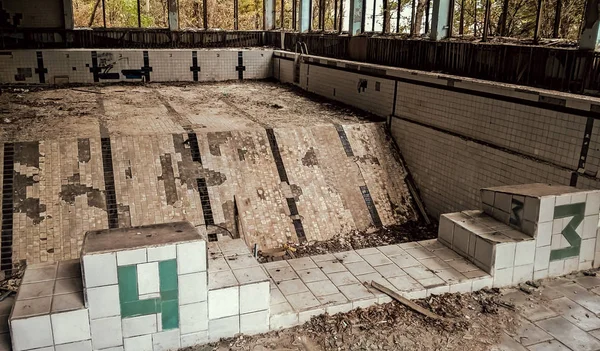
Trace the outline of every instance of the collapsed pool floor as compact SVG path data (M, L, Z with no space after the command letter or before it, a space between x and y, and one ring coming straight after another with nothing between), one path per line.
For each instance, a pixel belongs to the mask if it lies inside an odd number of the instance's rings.
M77 138L113 135L140 135L182 133L192 130L198 132L209 132L256 128L299 127L326 124L338 124L361 123L380 120L373 116L356 110L343 107L335 103L307 95L300 89L272 82L247 81L193 84L163 84L155 83L139 85L128 84L51 89L35 88L31 90L24 88L5 89L0 96L0 140L11 141L44 140L62 138Z
M18 88L3 94L0 121L0 164L3 226L0 261L7 267L21 259L31 263L60 261L79 257L84 233L91 230L130 227L185 220L210 234L215 230L243 238L249 246L264 249L279 247L283 244L321 241L374 227L399 225L417 219L405 181L406 171L383 123L369 115L302 93L288 86L267 82L230 82L206 84L159 84L74 87L33 91Z

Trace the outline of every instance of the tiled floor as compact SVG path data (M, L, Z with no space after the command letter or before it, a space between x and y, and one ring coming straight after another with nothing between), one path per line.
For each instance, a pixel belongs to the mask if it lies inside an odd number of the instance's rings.
M520 326L514 335L504 332L502 339L502 343L494 347L494 351L592 351L600 350L600 319L598 315L600 311L600 277L591 277L584 276L571 279L561 278L544 282L542 287L530 295L515 289L504 294L505 300L514 302L519 313Z
M330 314L379 303L390 301L388 296L364 285L364 282L375 281L409 298L423 298L431 294L439 294L449 292L466 292L492 285L492 277L447 248L435 240L417 242L300 258L286 261L279 261L262 264L272 279L271 290L271 313L275 320L271 327L284 327L305 321L313 315L326 312ZM286 322L279 323L280 316L287 316Z

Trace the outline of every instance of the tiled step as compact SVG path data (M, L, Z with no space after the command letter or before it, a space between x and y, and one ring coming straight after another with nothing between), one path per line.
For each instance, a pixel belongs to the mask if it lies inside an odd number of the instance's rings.
M373 280L410 299L423 298L429 295L451 292L469 292L493 285L492 277L434 239L430 240L370 248L359 250L305 257L291 260L270 262L261 265L267 272L271 279L270 330L289 327L306 322L312 316L325 313L333 314L347 311L359 307L365 308L374 304L391 301L390 297L364 284Z
M438 239L442 243L473 263L484 271L494 276L494 286L505 286L520 283L532 279L535 254L535 241L532 237L496 220L482 211L475 210L444 214L440 217Z

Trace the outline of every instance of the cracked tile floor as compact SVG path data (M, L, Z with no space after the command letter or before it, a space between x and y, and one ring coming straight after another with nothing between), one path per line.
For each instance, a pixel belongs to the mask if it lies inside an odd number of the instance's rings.
M587 351L600 350L600 277L592 276L568 276L541 282L542 286L529 294L517 289L508 289L503 293L505 301L512 301L517 309L520 326L513 335L504 331L502 337L502 343L492 348L493 351Z

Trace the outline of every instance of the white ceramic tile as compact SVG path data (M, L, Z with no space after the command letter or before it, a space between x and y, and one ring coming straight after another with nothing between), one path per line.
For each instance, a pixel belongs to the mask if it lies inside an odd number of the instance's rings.
M147 250L147 262L161 261L170 260L176 258L176 244L163 246L155 247L149 247Z
M138 291L139 295L143 295L156 293L160 292L159 269L158 262L151 262L137 265Z
M80 341L71 343L56 345L54 350L57 351L92 351L92 345L90 340L86 340L84 341Z
M208 330L184 335L181 335L181 347L189 347L203 344L208 343Z
M248 335L252 335L267 332L269 331L269 319L270 315L268 310L263 310L265 311L261 311L245 314L240 314L240 332Z
M553 196L548 196L546 197L542 197L540 200L540 207L539 222L546 222L551 221L553 220L555 203L555 197Z
M119 289L117 285L112 285L110 286L106 286L89 289L87 289L87 303L90 315L90 319L95 319L120 315Z
M173 330L165 331L152 334L153 351L165 351L176 350L181 347L180 334L178 328Z
M444 215L443 214L440 218L438 230L438 236L439 240L448 245L452 245L453 239L454 229L455 223Z
M180 316L180 330L182 335L187 334L199 332L208 330L208 319L207 302L201 302L185 305L180 306L179 312Z
M516 242L516 247L514 265L519 266L532 264L534 263L536 247L536 243L533 239L529 241Z
M239 314L234 316L232 316L219 319L209 320L209 341L213 342L218 340L222 338L227 338L240 332L240 323L239 325L240 318Z
M177 262L178 274L185 274L205 271L207 266L206 243L205 241L200 241L196 242L192 242L177 245Z
M525 201L523 211L523 219L533 222L538 222L539 213L540 209L540 199L531 197L525 197Z
M579 257L579 262L591 261L594 260L596 242L596 238L594 237L595 238L582 240L581 245L581 247Z
M51 346L54 344L51 323L49 315L44 315L25 319L11 320L11 327L12 341L15 351L27 350Z
M514 267L513 272L513 284L525 283L527 281L532 280L533 276L533 271L534 265L532 264L527 264L529 265L516 266Z
M121 317L117 316L113 317L91 320L90 322L92 341L94 349L102 349L110 347L122 346L123 343Z
M254 284L242 285L239 287L240 291L240 309L239 313L247 313L259 311L268 309L270 304L270 284L267 280L266 282L256 283Z
M207 297L207 272L198 272L184 275L179 275L178 277L179 287L178 285L179 293L179 303L183 305L197 302L206 301Z
M141 263L146 263L146 249L144 248L142 249L119 251L117 253L117 265L120 266L131 265Z
M133 337L124 339L124 351L153 351L152 339L151 335L143 335L141 336Z
M497 269L493 277L494 278L493 285L495 287L506 287L512 285L513 271L514 267L510 267L501 269Z
M553 222L551 221L549 222L539 223L537 224L537 228L535 240L536 240L536 245L539 247L546 246L551 244L552 228L552 226Z
M91 339L89 318L87 309L81 309L83 310L78 310L54 314L51 315L52 328L55 344L62 344Z
M123 337L125 338L142 335L153 333L158 330L157 325L157 319L156 314L150 314L150 315L122 318Z
M104 253L106 254L86 255L83 258L84 284L86 288L89 288L108 285L117 284L117 274L116 253Z
M577 232L581 234L582 239L586 239L595 238L597 234L599 218L598 214L593 214L595 215L586 216L584 219L583 223L583 227L582 229L578 228Z
M585 216L600 213L600 192L596 191L589 193L587 195L586 203Z
M550 258L551 247L548 245L549 246L540 247L536 248L535 256L534 269L536 271L542 270L546 270L549 268Z
M211 290L208 293L208 303L209 319L211 320L240 314L239 304L240 300L239 291L239 287L230 287L230 288Z
M496 253L495 262L495 268L496 270L514 266L515 252L516 247L515 243L502 243L495 246Z

